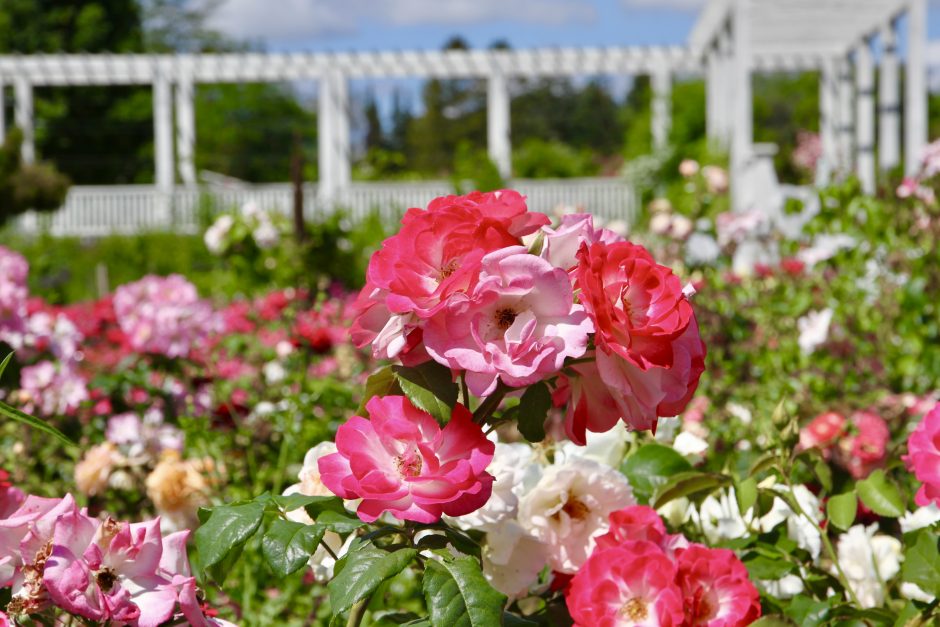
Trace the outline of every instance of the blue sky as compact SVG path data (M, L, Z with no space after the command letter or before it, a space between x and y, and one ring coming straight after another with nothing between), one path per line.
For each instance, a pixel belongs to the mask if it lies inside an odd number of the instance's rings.
M271 50L334 50L437 49L450 35L461 34L475 47L483 47L498 39L508 40L513 47L651 45L684 43L704 0L246 0L223 0L213 24L236 37L253 40ZM930 0L930 34L932 39L940 39L940 0Z

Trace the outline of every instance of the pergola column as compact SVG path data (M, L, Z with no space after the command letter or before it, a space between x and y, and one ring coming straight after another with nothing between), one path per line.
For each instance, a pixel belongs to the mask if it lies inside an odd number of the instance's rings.
M733 99L732 94L732 83L731 78L733 67L731 32L726 24L721 30L717 40L718 54L718 65L717 126L721 146L726 149L730 146L731 131L733 124L731 117L731 111Z
M505 75L501 73L495 73L489 76L487 86L487 124L488 154L496 166L502 178L507 179L511 177L511 148L510 125L510 99L507 81Z
M185 73L180 75L176 87L176 113L178 166L180 178L185 186L194 186L197 182L194 162L195 150L195 122L194 99L194 84L191 74Z
M733 56L733 70L731 74L733 89L731 158L732 172L732 204L735 209L742 209L743 195L744 172L751 157L753 137L753 106L751 76L751 61L749 0L735 0L732 22Z
M926 56L927 34L927 13L926 0L910 0L908 11L908 36L907 65L905 77L906 94L905 103L905 143L904 147L905 165L905 173L909 175L914 173L918 170L924 147L926 146L928 130L927 109L927 79Z
M344 75L336 70L323 75L319 83L318 106L318 133L319 195L322 202L335 203L348 188L351 180L350 152L349 105L348 84Z
M851 172L853 163L854 123L853 99L854 93L853 76L851 70L851 65L847 56L838 60L837 64L838 70L838 124L837 135L839 171L844 174Z
M719 141L718 111L720 106L719 101L719 69L720 65L718 47L715 43L709 47L706 58L706 131L709 142L715 144Z
M893 22L882 30L880 38L882 51L879 80L879 164L883 172L895 167L900 163L900 106L899 65L897 53L896 24Z
M2 76L0 76L0 145L2 145L5 139L6 133L5 106L5 82Z
M652 114L651 118L653 151L659 151L664 149L668 146L671 123L671 79L669 67L665 63L656 68L651 77L652 91Z
M33 87L25 77L17 77L14 82L15 98L14 121L21 131L23 139L21 149L21 158L26 164L34 163L36 158L35 147L33 115Z
M162 74L158 74L155 78L153 85L155 174L155 183L159 192L171 192L174 186L173 141L172 109L171 98L171 84L169 78Z
M875 193L875 158L874 151L875 129L874 102L874 68L870 40L866 37L855 50L856 82L857 99L856 104L856 172L864 192L870 194Z
M836 64L833 58L826 58L823 63L822 69L820 73L820 92L819 96L820 110L820 132L822 155L821 159L823 171L817 173L821 182L828 182L838 160L837 135L837 118L836 114L837 94Z

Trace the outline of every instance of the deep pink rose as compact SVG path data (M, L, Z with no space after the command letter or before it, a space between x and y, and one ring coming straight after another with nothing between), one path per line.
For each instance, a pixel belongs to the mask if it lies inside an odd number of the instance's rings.
M709 548L696 543L676 551L677 581L682 592L687 624L714 627L745 627L762 615L758 591L749 579L747 570L731 549Z
M863 479L876 469L884 466L886 460L887 446L890 439L890 432L886 423L880 416L869 411L860 411L855 413L849 418L854 429L854 433L840 438L836 445L835 452L836 461L841 465L856 479Z
M922 484L915 497L915 502L920 506L928 506L931 502L940 506L940 403L929 412L923 418L909 437L907 442L908 452L903 458L908 468Z
M650 507L642 505L635 505L611 513L609 517L610 525L608 532L596 539L596 550L601 550L618 546L627 541L648 541L661 547L667 536L665 527L660 517L655 510Z
M430 319L424 332L426 349L435 360L453 369L466 370L468 387L473 394L486 396L492 393L499 380L513 388L529 385L558 372L567 357L577 358L584 354L592 327L591 321L580 305L575 304L570 280L566 272L520 247L510 247L489 254L482 260L478 279L469 294L454 294L445 308Z
M571 440L583 445L586 431L602 432L612 428L618 418L635 430L654 429L658 417L678 415L685 409L695 391L704 368L705 350L694 315L677 277L667 268L656 263L644 248L628 242L609 244L582 245L578 255L579 264L575 272L581 301L595 325L596 364L578 364L570 381L572 398L566 418L566 431Z
M835 412L826 412L816 417L799 431L799 448L806 449L815 447L820 449L827 460L830 456L832 448L835 444L839 436L843 434L846 423L845 417Z
M677 569L672 560L655 543L643 541L627 541L616 547L595 551L574 577L566 594L567 606L576 627L618 627L622 625L657 625L661 627L679 627L684 621L682 595L675 581Z
M430 202L426 211L428 213L442 212L454 207L458 207L474 214L479 219L485 218L499 221L512 236L521 237L532 233L551 222L546 215L536 212L528 212L524 196L513 190L500 190L492 192L481 192L477 191L461 196L446 196L437 198ZM406 225L414 218L422 214L424 210L410 209L403 218L402 224Z
M494 478L485 471L495 452L495 445L487 439L466 408L457 404L448 423L442 430L431 415L418 409L404 396L372 397L367 406L369 420L355 415L337 430L336 443L339 452L319 458L318 465L322 482L335 494L345 499L363 499L358 509L359 518L371 523L387 510L398 519L429 523L438 521L442 515L459 516L475 511L488 502Z

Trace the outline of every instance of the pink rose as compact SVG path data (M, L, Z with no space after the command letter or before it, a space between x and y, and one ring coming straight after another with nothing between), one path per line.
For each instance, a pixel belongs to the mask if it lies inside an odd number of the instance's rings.
M915 497L915 501L918 506L927 506L932 502L940 506L940 403L929 412L923 418L909 437L907 442L908 452L903 458L908 468L922 484Z
M801 429L799 435L799 448L804 450L815 447L820 449L827 460L830 456L832 447L836 442L837 438L843 433L846 423L845 417L835 412L826 412L816 417Z
M345 499L363 499L358 509L359 518L370 523L387 511L399 519L427 523L437 522L442 514L460 516L477 510L489 500L494 478L485 471L494 454L495 445L487 439L466 408L457 404L448 423L442 430L429 414L416 408L403 396L372 397L367 406L369 420L355 415L339 428L336 437L337 453L319 458L318 465L322 483L335 494Z
M611 513L609 517L610 527L607 533L597 538L597 551L618 546L627 541L648 541L661 547L667 536L665 527L660 517L655 510L650 507L642 505L635 505Z
M453 369L467 370L467 387L477 396L486 396L492 393L499 380L513 388L529 385L558 372L567 357L577 358L584 354L593 326L583 308L575 304L570 279L565 271L534 255L528 254L523 247L510 247L491 253L482 259L479 277L469 293L454 295L443 310L430 319L424 333L426 349L435 360Z
M550 220L546 215L536 212L528 212L524 196L513 190L498 190L493 192L483 192L475 191L462 196L447 196L436 198L428 204L427 213L433 213L447 210L453 207L459 207L473 213L479 218L497 219L513 237L522 237L538 230L541 226L549 224ZM423 212L419 209L409 209L401 223L406 226L410 220Z
M682 592L687 625L710 625L726 627L745 627L762 615L758 591L749 579L747 570L732 550L709 548L695 543L677 552L677 581Z
M657 625L661 627L679 627L684 621L682 593L675 582L677 570L672 560L655 543L643 541L627 541L616 547L595 551L574 577L566 594L567 606L576 627L615 627L619 625Z
M835 450L836 461L841 465L856 479L862 479L866 477L874 470L883 466L886 460L886 451L890 436L888 426L880 416L869 411L859 411L852 415L850 419L856 433L841 437L837 443Z
M568 270L574 268L578 263L577 254L582 244L592 244L596 242L611 244L618 242L625 241L623 237L611 230L600 228L595 228L592 214L567 214L562 217L557 230L547 226L541 227L544 234L544 244L540 255L554 266Z

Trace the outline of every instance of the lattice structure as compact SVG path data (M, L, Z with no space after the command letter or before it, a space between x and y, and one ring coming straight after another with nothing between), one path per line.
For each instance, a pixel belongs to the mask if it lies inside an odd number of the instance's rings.
M901 121L898 42L899 22L906 18L907 39L904 110L904 163L907 173L915 170L927 138L927 72L926 63L927 29L926 0L711 0L704 9L689 39L689 46L707 67L709 137L730 147L737 187L754 156L751 73L762 68L754 60L771 54L790 58L804 54L820 60L820 126L823 149L822 172L824 179L833 173L856 172L866 192L874 192L876 177L876 147L881 169L888 170L900 164ZM875 42L880 49L879 114L879 138L875 138Z
M880 39L880 166L891 169L900 161L899 61L895 48L899 18L906 14L908 26L904 142L906 167L912 170L926 139L926 0L709 0L685 47L566 48L521 50L325 53L258 53L178 55L66 55L0 56L0 95L5 84L15 89L15 123L24 131L23 158L34 161L33 86L149 84L153 85L156 189L163 194L172 190L178 178L186 187L196 185L194 91L195 83L317 80L319 99L319 194L322 202L338 197L350 184L349 79L378 78L478 78L488 80L488 150L503 176L509 179L511 162L509 78L522 77L592 75L650 75L653 88L652 131L656 149L666 146L669 134L671 81L676 74L704 73L706 77L708 133L711 139L730 148L735 181L754 157L751 77L754 72L821 70L821 111L825 169L846 171L854 166L867 190L874 188L875 170L873 39ZM6 124L0 107L0 138Z

